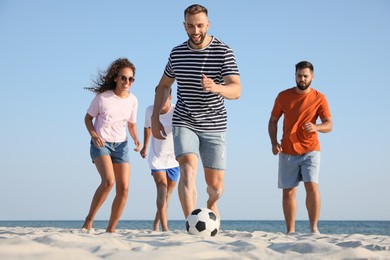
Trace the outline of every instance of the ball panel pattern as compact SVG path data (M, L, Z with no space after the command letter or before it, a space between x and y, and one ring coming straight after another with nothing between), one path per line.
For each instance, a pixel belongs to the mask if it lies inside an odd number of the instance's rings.
M199 208L191 212L186 221L186 229L189 233L193 235L210 236L214 236L218 233L219 229L219 221L215 214L210 209L204 208Z

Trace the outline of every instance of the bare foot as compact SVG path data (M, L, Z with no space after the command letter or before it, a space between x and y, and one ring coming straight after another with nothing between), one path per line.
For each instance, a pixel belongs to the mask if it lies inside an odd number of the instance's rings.
M84 223L82 227L84 229L88 230L92 229L93 225L93 221L90 219L88 219L86 218Z

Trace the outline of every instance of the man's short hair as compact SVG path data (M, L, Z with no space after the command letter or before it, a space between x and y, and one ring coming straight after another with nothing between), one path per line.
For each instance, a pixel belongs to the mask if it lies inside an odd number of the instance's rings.
M301 69L309 68L311 72L314 72L314 68L312 64L313 63L311 63L308 61L302 61L300 62L295 65L296 70L295 70L296 72Z
M192 5L186 8L184 12L184 18L186 18L186 15L189 14L193 15L196 14L203 12L207 15L208 15L208 11L204 6L197 4L193 4L195 5Z

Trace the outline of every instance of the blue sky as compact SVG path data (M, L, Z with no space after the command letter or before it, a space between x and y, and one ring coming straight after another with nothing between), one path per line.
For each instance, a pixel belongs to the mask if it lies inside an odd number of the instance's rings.
M388 187L390 182L389 94L390 56L390 1L383 0L365 1L346 0L312 1L214 1L198 1L208 8L211 25L209 32L229 45L235 52L241 75L243 90L241 98L236 101L226 101L228 112L228 169L226 173L225 192L219 203L222 219L282 220L281 192L277 187L277 158L272 154L267 129L268 119L277 93L294 85L294 65L301 60L309 60L315 65L315 77L312 86L327 96L334 122L333 132L320 135L322 154L320 185L322 203L321 220L390 220ZM145 108L153 102L154 89L163 72L170 50L187 39L183 26L183 11L193 1L100 1L0 0L0 55L1 95L0 110L3 114L0 127L2 149L0 149L0 220L82 220L86 216L92 196L100 181L98 174L89 157L89 137L82 119L94 95L82 88L90 85L99 70L104 70L114 60L120 57L128 57L137 66L136 79L132 91L139 99L138 132L142 141ZM146 161L134 151L131 155L131 177L129 197L122 219L153 219L155 211L155 186ZM183 219L176 188L169 209L169 219ZM206 206L206 191L202 170L198 174L198 207ZM307 220L304 198L305 192L301 183L298 194L298 219ZM108 219L114 191L98 213L97 219Z

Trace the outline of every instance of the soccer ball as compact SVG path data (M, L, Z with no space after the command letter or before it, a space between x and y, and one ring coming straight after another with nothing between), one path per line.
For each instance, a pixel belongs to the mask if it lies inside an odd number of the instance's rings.
M195 235L206 236L215 236L219 230L219 226L220 224L218 219L214 212L207 208L200 208L192 211L190 215L187 217L186 222L186 230L187 230L189 234Z

